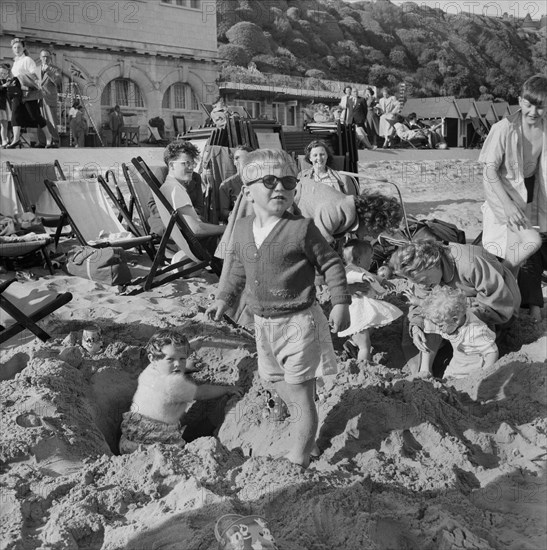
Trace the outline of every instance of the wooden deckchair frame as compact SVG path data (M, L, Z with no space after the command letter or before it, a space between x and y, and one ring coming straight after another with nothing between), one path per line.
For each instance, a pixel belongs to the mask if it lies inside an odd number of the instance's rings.
M133 165L150 188L155 198L169 213L170 218L157 250L152 266L143 286L144 291L209 267L220 277L220 270L210 253L204 248L181 215L172 206L160 190L161 185L154 174L140 156L131 160ZM180 261L164 267L159 267L163 261L165 251L175 225L177 226L186 241L191 252L197 260L187 257ZM169 274L156 281L157 276ZM176 273L169 273L176 270Z
M61 214L46 212L36 212L36 206L35 201L38 197L40 191L48 192L43 182L47 178L41 177L37 174L34 182L35 188L31 190L31 185L24 181L22 172L27 168L31 167L44 166L46 171L50 167L59 177L55 179L66 180L65 175L58 160L54 160L53 163L26 163L16 164L6 161L6 167L13 177L16 193L21 204L25 212L32 212L37 214L45 227L57 227ZM35 189L39 189L38 194Z
M127 211L131 219L133 219L133 211L135 210L144 230L150 235L150 226L146 215L138 192L137 191L128 167L126 163L122 163L122 172L126 181L130 195L129 205Z
M116 198L102 176L97 176L96 180L98 185L104 190L110 200L116 207L134 236L133 238L124 240L111 242L107 241L91 244L83 235L73 214L68 211L56 186L56 182L49 180L45 180L45 184L61 211L62 215L55 238L55 242L58 243L58 236L62 227L67 221L71 225L72 229L80 243L85 246L91 246L94 248L104 248L110 246L116 246L126 249L136 247L144 247L150 258L154 259L154 251L151 246L152 242L152 238L150 235L142 236L124 209L118 207Z
M31 314L27 315L18 308L7 298L3 295L4 291L17 279L11 279L0 284L0 307L14 319L15 323L5 329L1 326L0 333L0 343L4 343L9 339L26 329L30 330L34 334L43 341L48 340L51 336L40 327L36 323L72 300L72 294L68 292L59 295L47 303Z

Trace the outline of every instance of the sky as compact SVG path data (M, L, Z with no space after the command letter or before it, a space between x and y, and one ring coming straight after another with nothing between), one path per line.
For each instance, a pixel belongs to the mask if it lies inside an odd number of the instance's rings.
M479 15L501 16L505 12L518 18L524 18L529 12L533 19L538 19L547 14L547 2L543 0L444 0L412 0L419 5L426 5L434 8L437 7L449 13L456 14L463 12L472 13ZM407 0L391 0L392 3L398 5L402 4ZM345 0L350 2L358 0Z

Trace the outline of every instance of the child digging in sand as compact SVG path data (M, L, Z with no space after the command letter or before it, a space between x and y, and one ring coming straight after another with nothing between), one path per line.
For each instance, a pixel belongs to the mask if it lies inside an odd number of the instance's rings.
M214 399L226 395L242 396L243 390L237 386L214 385L208 384L196 385L188 375L192 370L186 361L191 352L189 343L185 336L172 329L165 329L159 331L152 336L146 347L150 363L139 376L137 390L134 395L130 411L124 413L121 428L122 434L119 445L120 453L127 454L136 450L140 444L150 444L159 443L184 445L183 432L179 423L185 413L194 401Z
M333 306L329 321L336 332L343 330L349 325L348 306L350 302L342 260L325 240L312 220L290 214L288 210L293 203L297 181L297 172L292 159L285 151L271 150L259 150L249 154L241 171L244 197L253 205L254 214L236 221L231 249L224 264L216 300L208 309L207 314L219 321L228 307L245 291L247 304L254 315L255 331L258 356L258 371L261 378L273 384L277 392L295 413L291 426L294 430L289 453L284 458L304 467L309 465L311 455L318 452L315 441L318 424L318 416L314 401L316 372L320 369L324 375L336 370L336 360L329 332L329 324L316 300L314 280L316 270L324 276L330 291Z
M495 333L468 309L466 295L460 290L445 286L436 286L424 299L421 304L421 309L424 316L424 332L439 334L451 343L453 348L453 356L444 374L444 378L462 378L481 369L491 367L498 358L498 349L495 343ZM430 362L427 358L422 361L418 377L430 377L429 366Z
M387 292L381 285L381 278L367 271L372 264L373 248L368 241L353 239L344 244L343 256L346 267L346 275L352 297L352 302L350 306L350 327L344 331L337 333L341 337L352 337L344 344L344 348L353 356L355 356L354 348L358 347L357 360L362 361L369 361L371 352L370 328L379 327L389 324L400 317L404 313L394 305L374 298Z

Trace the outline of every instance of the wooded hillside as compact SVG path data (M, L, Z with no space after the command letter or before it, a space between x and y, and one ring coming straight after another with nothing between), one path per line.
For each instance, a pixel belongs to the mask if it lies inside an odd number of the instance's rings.
M414 97L452 95L459 97L476 97L485 93L514 102L522 82L534 73L547 71L547 48L545 26L539 33L525 30L520 21L463 13L455 15L409 2L399 7L385 1L348 3L338 0L219 0L217 22L219 54L225 62L223 77L245 79L246 68L251 61L260 72L368 83L378 86L406 83Z

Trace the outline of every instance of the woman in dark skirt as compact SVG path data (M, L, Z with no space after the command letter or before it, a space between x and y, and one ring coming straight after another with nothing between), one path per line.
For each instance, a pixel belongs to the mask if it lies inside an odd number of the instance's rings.
M365 91L364 97L367 104L367 116L365 124L365 128L369 141L376 149L379 132L379 117L375 108L377 102L373 88L368 87Z
M10 149L12 148L21 147L21 127L30 119L31 123L41 128L46 136L46 148L52 147L52 137L47 127L47 122L43 117L40 110L40 102L41 94L38 83L37 70L35 62L29 57L24 42L20 39L16 38L11 41L12 50L14 54L14 61L11 71L13 76L17 78L21 86L22 94L13 96L11 101L12 115L13 140L6 148Z
M0 64L0 126L1 148L5 148L9 144L8 137L8 123L10 119L8 92L11 87L11 83L10 64Z

